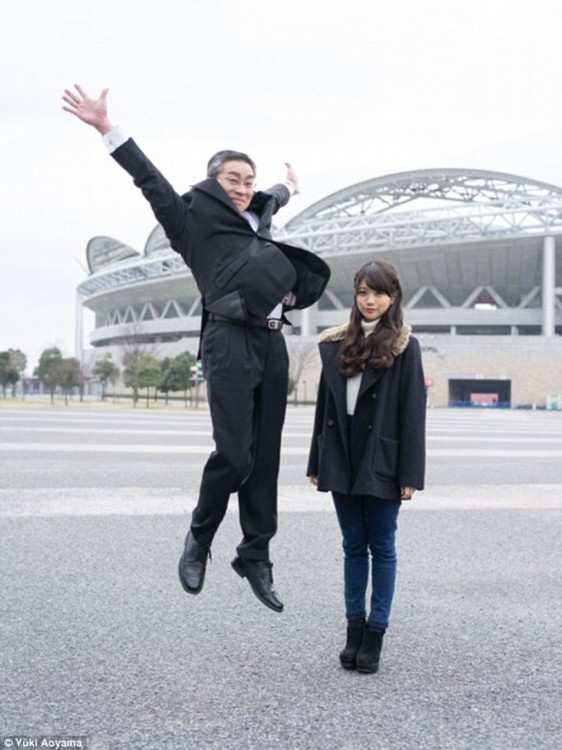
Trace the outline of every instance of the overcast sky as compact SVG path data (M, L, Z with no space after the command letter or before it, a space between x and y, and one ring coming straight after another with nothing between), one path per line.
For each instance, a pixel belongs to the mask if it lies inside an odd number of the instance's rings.
M108 155L98 134L61 109L62 90L79 81L92 96L108 86L110 118L126 129L181 192L204 177L206 159L219 148L248 151L258 163L258 185L265 187L284 175L283 161L295 163L303 190L278 217L279 225L321 197L361 180L410 169L455 167L497 170L562 185L562 105L560 99L562 72L562 3L558 0L356 0L286 0L282 2L209 0L2 0L0 19L1 132L0 140L3 193L0 209L2 267L0 279L0 351L17 347L27 353L31 373L43 348L59 345L65 356L73 356L76 288L86 277L85 247L90 237L107 234L141 251L156 221L129 178Z

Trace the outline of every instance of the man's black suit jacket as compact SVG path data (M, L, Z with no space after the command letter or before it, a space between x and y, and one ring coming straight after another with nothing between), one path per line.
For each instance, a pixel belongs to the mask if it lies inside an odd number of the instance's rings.
M260 217L257 233L250 226L215 179L207 179L195 185L182 197L130 138L112 153L113 157L131 176L149 202L173 249L181 255L192 272L202 297L205 311L240 320L264 319L289 291L296 295L296 302L290 307L298 309L306 308L319 299L329 281L330 271L326 263L311 252L273 240L270 232L272 217L289 199L289 189L283 185L276 185L271 190L255 193L249 209Z

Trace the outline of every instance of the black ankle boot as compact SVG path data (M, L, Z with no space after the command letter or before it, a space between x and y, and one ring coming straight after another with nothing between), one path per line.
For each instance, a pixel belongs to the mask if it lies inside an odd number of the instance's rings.
M341 666L345 669L352 670L356 669L356 657L361 645L364 629L364 624L350 625L348 623L347 630L347 637L344 650L339 655Z
M362 635L361 645L356 657L356 668L359 673L376 673L379 667L380 657L383 639L385 633L385 629L370 629L366 625Z

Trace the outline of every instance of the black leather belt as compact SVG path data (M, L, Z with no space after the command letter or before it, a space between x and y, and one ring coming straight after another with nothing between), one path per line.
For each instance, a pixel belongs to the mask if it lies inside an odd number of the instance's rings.
M208 313L208 320L214 322L220 322L244 326L259 327L274 331L278 331L282 330L284 324L283 321L277 319L255 320L244 320L234 319L212 313Z

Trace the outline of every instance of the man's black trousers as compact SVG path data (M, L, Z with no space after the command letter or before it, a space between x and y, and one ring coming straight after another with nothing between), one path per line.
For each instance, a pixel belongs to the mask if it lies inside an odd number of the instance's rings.
M257 560L269 560L269 543L277 529L277 486L280 458L281 436L287 404L288 360L284 336L281 332L259 327L209 320L204 329L201 352L213 429L215 448L204 468L198 502L193 512L191 529L196 541L209 546L226 512L230 495L238 492L240 524L243 536L237 551L240 557Z

